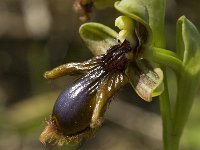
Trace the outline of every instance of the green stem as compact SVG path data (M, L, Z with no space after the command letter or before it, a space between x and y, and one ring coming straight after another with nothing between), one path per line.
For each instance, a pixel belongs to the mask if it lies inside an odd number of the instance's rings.
M164 81L165 88L164 92L160 95L160 109L162 117L163 125L163 134L164 150L178 150L179 145L180 137L181 134L175 135L175 134L173 131L177 130L174 127L173 120L172 119L173 115L171 110L171 106L169 96L169 94L167 82L167 78L166 67L168 67L174 70L178 77L180 77L180 73L182 68L182 62L177 56L174 52L160 48L152 47L151 51L152 53L152 60L153 60L157 63L162 65L162 69L164 73ZM177 123L177 128L179 128L178 125ZM175 124L178 122L174 122ZM178 116L174 117L177 118L177 117Z
M165 70L163 70L164 74L165 77L163 82L164 82L165 89L162 94L161 94L159 98L160 98L160 109L162 118L163 132L163 137L164 149L167 150L172 150L171 148L172 142L170 136L171 138L171 132L172 130L171 123L172 125L171 121L172 123L170 104L168 90L167 80L166 71L165 67L161 67Z
M169 60L175 57L173 57L173 55L169 55L164 51L161 49L156 48L152 48L153 53L152 54L151 56L154 57L151 59L164 66L162 68L164 75L164 83L165 89L159 98L160 98L160 109L162 118L163 132L163 142L164 150L174 150L172 149L171 148L171 144L172 142L170 137L172 128L171 125L171 108L170 104L168 88L167 83L167 78L166 69L165 65L168 66L170 65ZM166 1L164 0L158 1L160 10L159 15L159 21L153 21L153 27L155 27L151 30L154 31L153 40L153 45L156 47L165 48L165 44L164 27ZM164 64L162 63L167 60L168 63ZM168 56L172 56L171 57L167 58ZM154 12L155 14L159 12ZM156 9L153 11L157 11Z
M164 27L165 1L166 0L162 0L158 2L161 7L159 7L159 21L150 21L150 26L153 32L153 46L150 51L149 51L151 55L146 54L152 60L161 65L164 75L164 81L165 88L164 92L160 96L160 108L162 117L163 125L163 134L164 150L178 150L179 148L180 141L183 130L188 118L191 109L195 94L198 88L198 81L197 76L195 79L194 70L186 67L188 66L183 66L182 62L176 54L171 51L166 50L161 48L165 48ZM173 112L171 110L172 107L170 103L169 95L172 94L168 91L166 67L173 69L177 76L177 93L172 93L177 95L175 104ZM152 11L155 16L155 11L157 11L155 5ZM178 48L183 52L183 48L182 45ZM177 36L182 36L181 34L177 34ZM190 46L193 48L196 46ZM191 40L194 41L194 38ZM185 43L188 44L188 41ZM193 55L190 56L194 57Z
M163 0L159 3L162 4L158 7L161 7L159 14L160 14L160 21L154 21L153 23L155 28L153 29L154 33L154 38L153 45L156 46L152 48L153 53L152 54L152 60L162 65L162 69L164 73L164 84L165 88L164 92L160 95L160 109L162 117L163 125L163 136L164 150L178 150L179 143L179 139L172 138L172 129L173 131L172 122L172 115L168 89L166 67L169 67L173 69L177 74L178 75L182 67L182 63L178 58L175 53L162 49L161 48L165 48L165 44L164 27L164 22L165 10L166 2L167 1ZM160 48L156 48L156 47L160 47Z

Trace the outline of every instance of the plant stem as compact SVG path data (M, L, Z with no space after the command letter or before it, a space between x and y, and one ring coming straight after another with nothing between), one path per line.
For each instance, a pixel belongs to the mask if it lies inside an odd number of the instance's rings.
M179 148L180 140L186 123L189 116L195 95L198 88L198 79L196 79L192 72L185 67L182 62L177 56L176 54L171 51L166 50L161 48L153 47L151 49L152 56L149 56L157 63L162 65L163 72L165 77L163 83L164 81L165 88L164 92L160 95L160 107L163 123L163 135L164 149L167 150L178 150ZM174 109L175 110L171 111L170 99L169 98L169 93L167 85L167 76L165 67L169 67L169 68L173 69L177 76L177 96Z
M159 23L157 22L159 26L154 25L155 29L153 31L157 33L154 33L154 40L153 42L155 47L161 47L159 48L152 48L153 53L152 58L153 56L152 60L162 65L161 67L163 71L164 75L164 84L165 88L164 92L160 95L160 108L163 124L162 122L163 128L163 136L164 150L178 150L179 140L179 139L172 138L172 115L170 102L169 97L169 93L168 89L167 80L166 66L174 69L176 73L178 73L180 68L182 68L182 62L172 52L162 49L160 48L165 48L165 44L164 27L164 23L165 11L166 1L162 0L162 3L160 0L160 4L162 4L161 8L159 13L160 13ZM159 29L161 30L156 30Z
M165 88L164 92L160 95L160 109L163 123L163 136L164 150L178 150L179 144L179 140L180 138L173 137L172 130L173 130L171 106L169 96L169 94L167 82L167 78L166 67L170 67L171 68L175 71L177 75L182 67L182 63L174 53L163 49L162 48L165 48L165 43L164 28L164 24L165 10L166 2L167 1L163 0L158 3L161 5L159 11L160 17L158 22L154 20L154 26L152 26L156 28L153 29L154 33L154 38L153 42L155 47L153 47L151 53L153 50L152 56L154 61L160 64L164 74L164 80L163 80ZM160 48L156 48L156 47L160 47Z
M170 136L171 138L171 133L172 129L171 124L172 120L171 119L171 113L169 97L168 90L167 80L166 71L165 67L162 67L164 70L163 70L165 78L164 79L164 83L165 89L162 94L161 94L159 98L160 98L160 109L162 118L163 132L163 139L164 149L167 150L172 150L171 148L172 142Z
M182 76L179 73L181 72L182 66L182 61L178 58L176 54L171 51L159 48L153 47L152 48L152 59L157 63L162 65L162 69L164 74L164 78L163 83L164 81L165 88L164 92L160 95L160 109L162 118L163 130L163 136L164 150L178 150L180 138L181 134L177 134L176 131L178 130L174 128L174 125L178 128L180 129L179 125L177 121L175 121L176 119L173 120L173 114L171 108L170 100L169 98L169 94L167 82L168 79L166 71L166 67L172 68L175 72L178 77ZM180 117L180 111L178 114L176 111L174 118ZM177 104L177 107L179 107L179 104Z

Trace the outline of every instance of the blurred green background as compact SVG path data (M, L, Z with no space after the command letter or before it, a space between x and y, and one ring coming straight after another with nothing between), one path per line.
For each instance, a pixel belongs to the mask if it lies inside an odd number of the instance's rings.
M80 144L76 145L67 145L63 147L58 147L48 144L44 145L39 142L38 138L46 124L45 121L49 118L54 103L58 95L75 78L69 76L63 77L50 82L42 78L45 71L64 63L74 61L80 61L88 59L93 55L87 49L81 40L78 33L78 29L81 24L76 13L72 10L73 0L0 0L0 150L73 150L77 149L86 150L162 150L162 133L161 120L159 110L159 102L157 98L151 103L147 103L138 98L133 89L128 85L121 90L113 99L109 109L108 108L103 126L98 131L95 137ZM175 50L175 24L179 16L184 15L188 18L200 29L200 19L199 15L200 9L200 0L195 0L191 1L185 0L167 0L166 19L166 28L167 48ZM181 150L200 150L200 94L198 91L192 111L181 142ZM109 26L114 27L114 18L120 14L112 8L108 8L101 10L94 10L91 20L96 22L100 22ZM170 84L174 84L174 74L169 70L170 80Z

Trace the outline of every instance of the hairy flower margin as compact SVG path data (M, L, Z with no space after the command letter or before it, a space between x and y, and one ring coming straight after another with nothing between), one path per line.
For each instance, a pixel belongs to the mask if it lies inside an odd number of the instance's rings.
M120 30L119 33L104 25L97 23L89 23L83 24L80 28L80 34L83 40L95 56L91 59L80 63L70 63L59 66L50 71L46 72L43 76L47 79L54 79L61 76L68 75L81 75L81 77L74 82L61 93L54 106L52 115L50 119L47 123L47 126L40 136L40 140L42 143L49 142L61 145L68 143L80 142L84 138L92 137L98 127L102 124L105 112L110 102L110 98L122 87L128 83L130 83L139 96L146 101L150 102L154 96L157 96L163 92L163 75L162 71L157 64L155 64L147 54L149 54L152 43L151 30L148 25L120 10L123 8L116 2L116 8L121 12L127 16L121 16L116 19L115 24Z

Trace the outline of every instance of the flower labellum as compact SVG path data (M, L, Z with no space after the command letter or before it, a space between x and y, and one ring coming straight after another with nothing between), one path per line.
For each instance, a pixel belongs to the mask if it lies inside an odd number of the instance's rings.
M63 145L63 143L68 142L79 142L83 138L91 136L94 132L101 124L103 120L104 113L109 103L111 97L123 86L128 82L127 78L124 72L127 65L128 61L125 54L131 51L131 48L128 41L123 42L113 46L108 50L106 54L100 55L82 63L71 63L59 66L51 71L46 72L44 76L47 79L53 79L57 77L61 76L65 74L82 74L82 77L73 83L62 92L55 103L52 115L48 125L41 135L40 139L43 143L46 141L54 142L59 145Z

